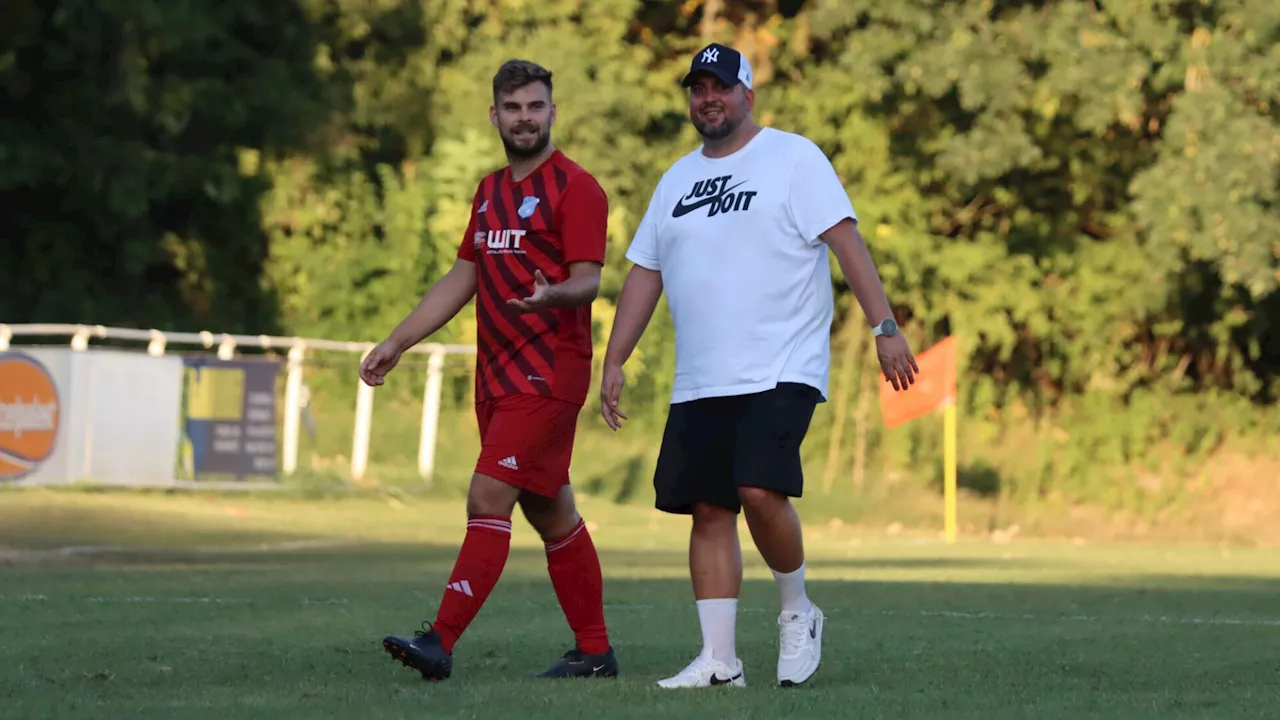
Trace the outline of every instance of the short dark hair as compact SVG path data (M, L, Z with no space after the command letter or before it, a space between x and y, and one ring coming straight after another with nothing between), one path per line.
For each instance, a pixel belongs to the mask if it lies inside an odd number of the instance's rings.
M530 61L518 59L512 59L505 62L498 70L493 79L493 96L496 103L501 93L510 92L534 82L541 82L546 85L549 93L552 89L552 72L545 68Z

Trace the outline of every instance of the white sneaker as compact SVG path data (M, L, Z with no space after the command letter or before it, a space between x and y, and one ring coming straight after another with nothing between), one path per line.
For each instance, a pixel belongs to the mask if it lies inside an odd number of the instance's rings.
M777 669L777 678L780 685L787 687L801 684L810 678L818 668L821 658L821 642L825 616L817 605L811 603L811 610L807 613L783 612L778 619L780 634L780 648Z
M744 666L739 658L735 658L731 664L719 661L704 655L700 655L676 675L656 682L658 686L664 688L697 688L724 685L739 687L745 686L745 677Z

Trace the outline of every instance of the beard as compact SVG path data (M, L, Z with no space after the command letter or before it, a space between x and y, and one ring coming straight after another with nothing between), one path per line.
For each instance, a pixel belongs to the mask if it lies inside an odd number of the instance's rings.
M550 140L550 133L549 129L538 131L531 141L528 137L515 138L514 133L517 128L512 128L512 135L500 134L506 152L510 157L525 158L533 157L544 151ZM529 126L523 126L519 129L527 129Z
M714 124L704 119L699 115L694 115L691 120L695 128L705 140L719 140L730 136L741 125L741 120L730 117L725 109L720 109L721 116L718 124Z

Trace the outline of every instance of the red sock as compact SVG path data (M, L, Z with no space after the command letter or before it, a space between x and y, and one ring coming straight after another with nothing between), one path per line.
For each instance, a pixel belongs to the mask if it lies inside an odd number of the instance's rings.
M475 617L500 578L509 554L511 535L511 521L508 517L488 516L477 516L469 519L466 534L441 602L433 629L439 632L443 648L450 653L457 640Z
M603 610L603 586L601 568L597 552L582 519L564 538L546 544L548 567L553 586L568 622L575 635L579 650L595 656L607 652L610 646Z

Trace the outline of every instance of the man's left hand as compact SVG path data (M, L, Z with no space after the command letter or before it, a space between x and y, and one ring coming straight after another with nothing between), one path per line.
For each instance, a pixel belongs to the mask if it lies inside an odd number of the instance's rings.
M534 312L550 306L550 302L554 293L552 285L539 270L535 270L534 281L534 290L531 296L522 299L514 298L508 300L508 305L512 306L525 313Z
M890 381L896 391L904 390L914 383L915 375L921 372L905 338L900 333L892 336L881 336L876 338L877 354L885 378Z

